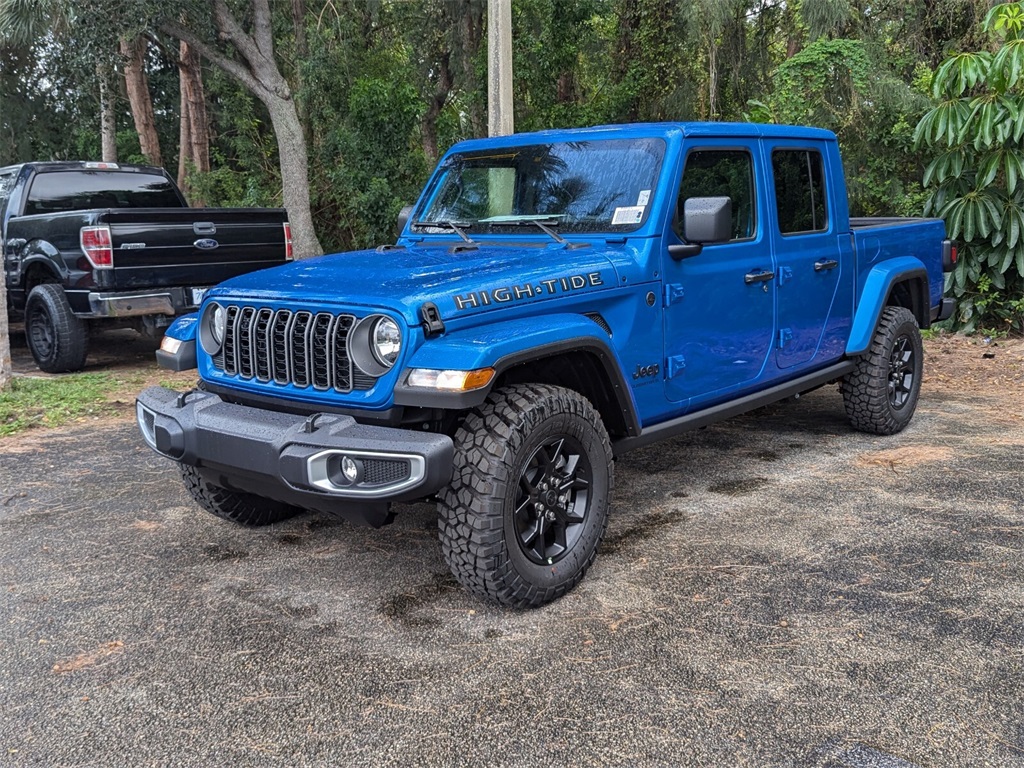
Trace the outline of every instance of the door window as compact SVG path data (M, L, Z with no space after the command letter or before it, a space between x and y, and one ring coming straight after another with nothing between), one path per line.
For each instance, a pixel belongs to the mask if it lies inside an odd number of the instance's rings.
M673 223L674 231L683 239L681 216L686 200L690 198L728 196L732 201L732 241L754 238L756 231L755 212L756 208L751 154L742 150L697 150L690 152L687 156L677 204L677 215Z
M822 157L818 151L803 149L777 149L772 154L772 162L778 223L781 234L821 232L828 230L826 195Z
M2 219L17 175L13 173L0 174L0 219Z

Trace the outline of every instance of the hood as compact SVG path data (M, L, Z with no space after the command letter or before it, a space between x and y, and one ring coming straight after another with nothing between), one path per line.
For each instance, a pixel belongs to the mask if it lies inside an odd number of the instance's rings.
M444 319L497 309L503 305L549 300L565 294L596 291L615 286L619 278L606 248L588 246L571 249L554 242L549 246L482 245L478 248L451 252L450 246L414 246L380 252L372 250L336 254L298 261L231 279L211 291L211 296L254 302L298 302L311 305L359 306L394 310L412 324L420 323L419 308L426 301L435 303Z

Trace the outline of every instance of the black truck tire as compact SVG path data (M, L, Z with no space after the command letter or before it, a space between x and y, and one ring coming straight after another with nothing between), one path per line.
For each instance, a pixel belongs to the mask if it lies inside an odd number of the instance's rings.
M35 286L30 292L25 305L25 327L27 343L38 368L49 373L58 373L78 371L84 367L88 350L88 330L84 321L74 315L61 286L47 283Z
M248 527L264 526L285 520L295 516L304 510L297 507L251 494L232 491L211 483L202 477L194 466L179 463L183 481L186 489L197 503L206 510L218 517Z
M883 435L896 434L906 427L913 415L919 398L923 368L923 347L917 322L911 311L902 307L885 307L867 353L860 357L856 369L841 380L840 386L847 414L852 426L859 431Z
M609 499L613 484L613 458L608 435L596 410L586 398L572 390L546 385L514 385L492 392L483 405L471 411L456 434L453 479L439 497L439 532L443 554L455 578L472 592L512 607L535 607L548 603L567 593L582 579L595 557L606 527Z

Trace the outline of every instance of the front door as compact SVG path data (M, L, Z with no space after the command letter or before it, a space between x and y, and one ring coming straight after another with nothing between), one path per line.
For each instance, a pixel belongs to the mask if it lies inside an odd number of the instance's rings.
M691 409L721 398L760 377L772 348L775 309L774 264L769 238L764 231L764 201L757 191L764 188L757 144L741 145L734 140L703 144L688 151L679 190L676 222L665 243L686 242L680 221L684 202L691 197L729 196L732 201L733 237L729 242L706 245L700 254L677 261L666 252L663 256L665 292L666 395L671 402L685 403Z

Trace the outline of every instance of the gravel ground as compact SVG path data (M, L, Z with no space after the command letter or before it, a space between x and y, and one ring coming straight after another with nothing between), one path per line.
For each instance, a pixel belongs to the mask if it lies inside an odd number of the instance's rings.
M1016 368L1002 371L1004 387L929 386L911 428L897 437L877 438L850 432L834 387L629 455L618 462L611 522L601 553L584 582L567 597L538 611L512 612L479 601L456 586L440 557L434 511L428 504L401 507L396 524L374 532L317 515L252 532L205 515L187 499L172 465L145 449L130 423L116 420L3 440L0 450L0 763L17 766L312 765L791 766L812 768L898 768L908 766L1024 766L1024 477L1023 379Z

